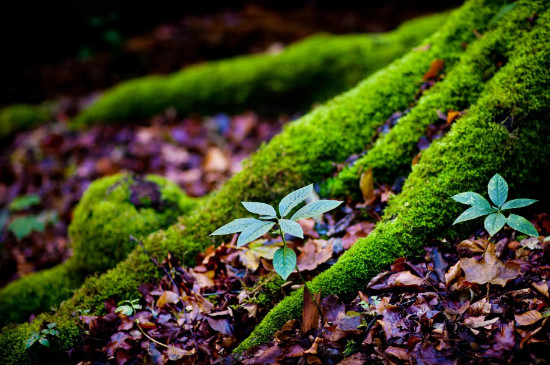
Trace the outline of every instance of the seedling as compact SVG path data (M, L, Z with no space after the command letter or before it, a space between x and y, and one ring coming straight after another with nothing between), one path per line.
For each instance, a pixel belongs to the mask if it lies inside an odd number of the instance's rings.
M31 336L25 341L25 348L29 348L34 345L35 341L46 347L50 347L50 343L47 336L55 336L60 335L58 331L54 329L57 323L49 323L45 329L43 329L39 332L35 331L31 332Z
M115 313L119 313L120 312L128 317L133 315L137 310L142 309L142 306L138 304L139 299L136 299L132 300L127 300L120 302L119 301L119 306L115 309Z
M492 237L503 228L505 224L518 231L531 236L538 237L539 235L536 229L528 220L521 216L514 214L509 214L507 219L502 212L507 210L525 207L534 203L538 200L528 199L517 199L506 201L508 197L508 185L504 179L499 174L495 174L488 183L488 193L493 206L483 197L479 194L474 192L465 192L452 196L455 201L472 206L465 211L452 223L455 224L474 219L482 216L486 216L484 223L485 228Z
M274 227L273 232L281 236L283 243L283 247L279 249L274 253L273 260L273 266L276 271L285 281L297 266L296 254L292 249L288 248L285 238L285 233L301 238L303 238L303 231L297 221L308 218L314 217L338 207L343 201L325 200L320 200L306 205L298 210L288 219L285 219L291 212L295 208L312 194L313 190L313 185L311 184L292 192L283 198L279 204L279 216L273 207L267 204L258 202L242 202L245 209L252 213L260 215L259 219L253 218L239 218L217 229L210 235L220 235L240 233L237 243L238 247L242 246L253 241L267 233Z

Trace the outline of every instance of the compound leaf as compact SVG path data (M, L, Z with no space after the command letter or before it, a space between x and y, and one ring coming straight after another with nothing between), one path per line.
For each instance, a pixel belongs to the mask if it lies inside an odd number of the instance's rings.
M470 220L477 218L481 216L490 214L496 212L496 210L490 207L473 206L462 213L453 223L454 224L455 224Z
M283 219L279 219L278 222L280 226L283 231L292 235L296 237L303 238L303 230L301 226L296 222L291 220Z
M512 209L525 207L537 202L537 200L531 199L516 199L508 201L502 205L501 210L508 209Z
M499 174L495 174L489 182L488 186L488 190L489 196L493 203L499 208L504 204L507 199L508 193L508 186L506 182Z
M276 216L276 212L274 208L271 206L267 204L258 202L242 202L243 205L249 212L257 214L264 216Z
M303 219L310 218L331 210L339 206L343 201L329 200L320 200L315 202L314 202L303 207L293 214L291 220L297 221Z
M528 220L523 217L514 214L510 214L510 215L507 219L506 223L512 228L518 231L531 236L538 237L539 235L536 229Z
M239 218L219 228L209 235L220 235L236 233L241 232L249 226L255 223L260 221L254 218Z
M462 192L464 193L457 194L451 197L456 201L465 204L473 206L477 206L488 207L490 208L490 204L484 197L477 193L473 192Z
M506 223L506 218L503 214L499 213L492 213L487 216L484 222L485 229L489 232L490 236L492 236L502 229Z

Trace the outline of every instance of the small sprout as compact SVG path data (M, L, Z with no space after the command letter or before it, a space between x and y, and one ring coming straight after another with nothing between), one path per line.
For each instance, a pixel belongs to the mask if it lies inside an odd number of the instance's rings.
M137 310L142 309L142 306L138 304L139 299L135 299L133 300L125 300L118 303L118 307L115 309L115 313L119 313L120 312L128 317L132 316Z
M492 237L503 228L505 224L518 231L531 236L538 237L538 233L536 229L528 220L521 216L514 214L509 214L507 219L502 212L502 211L529 206L537 201L532 199L516 199L507 201L508 195L508 185L504 179L499 174L495 174L488 183L488 192L491 202L495 205L491 205L484 197L477 193L473 192L464 192L451 197L456 201L471 206L456 219L453 224L455 224L474 219L482 216L486 216L484 223L485 228Z
M308 218L313 217L331 210L339 206L343 202L331 200L321 200L305 205L294 213L290 218L286 218L297 206L308 198L313 192L313 184L304 187L290 193L280 201L278 215L276 209L267 204L258 202L242 202L245 209L254 214L258 214L260 219L252 218L239 218L217 229L210 235L222 235L227 234L240 233L237 243L238 247L242 246L251 242L271 231L275 225L279 226L272 233L279 233L283 241L283 247L274 252L273 263L275 270L285 281L294 270L296 266L296 255L294 251L286 246L286 242L284 238L285 233L289 234L296 237L303 238L303 231L297 221Z
M42 329L39 333L35 331L31 332L31 336L25 341L25 348L29 348L33 346L37 342L46 347L50 347L50 343L47 337L50 336L58 336L59 332L54 329L57 323L49 323L46 328Z

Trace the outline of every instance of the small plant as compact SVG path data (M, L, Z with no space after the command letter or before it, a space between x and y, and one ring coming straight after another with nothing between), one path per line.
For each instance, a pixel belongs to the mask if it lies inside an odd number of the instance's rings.
M488 233L492 236L502 229L505 224L518 231L528 235L538 237L538 233L536 229L528 220L521 216L514 214L509 214L507 219L502 212L507 210L525 207L534 203L538 200L528 199L517 199L506 201L508 197L508 186L505 180L499 174L495 174L488 183L488 193L494 207L483 197L479 194L474 192L465 192L452 196L455 201L472 206L458 217L453 224L455 224L474 219L486 215L484 226Z
M40 196L33 194L30 195L20 196L16 198L9 204L8 208L11 214L16 214L7 227L15 236L19 240L20 240L28 236L34 231L43 232L48 224L53 224L57 223L58 218L55 211L43 211L36 215L21 214L24 211L31 207L40 203ZM0 217L0 222L8 219L8 214L2 220ZM0 230L3 228L4 222L0 223Z
M43 329L39 332L35 331L31 332L31 336L25 341L25 348L29 348L34 345L36 341L45 347L49 347L50 343L47 336L55 336L60 335L58 331L54 329L57 323L47 323L47 328Z
M139 299L135 299L133 300L125 300L121 302L119 302L119 306L115 309L115 313L119 313L120 312L125 315L129 317L133 315L137 310L142 309L142 306L138 304Z
M239 218L217 229L210 235L220 235L240 233L237 243L238 247L242 246L253 241L267 233L276 225L278 226L272 231L281 235L283 246L274 253L273 260L273 266L276 271L285 281L297 266L296 254L292 249L288 248L285 238L285 233L301 238L303 238L303 231L297 221L316 216L331 210L339 206L343 202L331 200L321 200L305 205L294 213L289 219L285 219L291 212L295 208L313 193L313 185L311 184L292 192L283 198L279 204L279 216L273 207L267 204L258 202L242 202L245 209L252 213L260 215L259 219L253 218Z

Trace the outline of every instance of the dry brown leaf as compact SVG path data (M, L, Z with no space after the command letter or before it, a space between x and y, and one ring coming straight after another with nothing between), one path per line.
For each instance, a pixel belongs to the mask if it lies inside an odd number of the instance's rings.
M196 272L195 270L191 269L190 268L189 272L194 278L196 286L197 285L201 288L205 288L215 286L215 284L212 279L216 273L212 270L205 273Z
M159 298L156 303L157 306L161 308L167 304L170 303L175 304L179 302L180 300L180 295L172 291L164 291L164 292Z
M542 316L540 312L535 310L531 310L522 314L516 315L514 315L515 319L515 320L518 326L528 326L535 323L541 319L542 319Z
M455 111L451 109L451 110L448 111L447 116L447 123L450 124L454 122L460 115L461 114L459 111Z
M470 283L483 284L489 283L502 286L505 286L508 281L517 278L520 274L520 267L518 264L509 262L508 263L504 263L495 256L495 247L493 243L489 243L482 261L478 262L475 258L460 258L460 265L465 274L465 281Z
M328 241L320 239L316 240L308 240L305 244L300 254L297 259L297 263L298 267L301 271L306 271L315 269L316 267L325 262L331 258L333 253L332 241Z
M467 327L472 328L481 328L489 326L499 321L499 317L488 320L484 320L486 316L482 316L465 318L464 323Z
M203 167L206 172L224 172L228 170L230 166L230 161L227 154L222 152L218 147L212 147L208 149L204 159Z
M302 324L301 328L303 334L307 333L310 329L318 329L319 325L320 314L309 290L306 285L304 286L303 297ZM315 300L318 303L320 303L321 296L320 292L314 294Z
M473 241L469 240L464 240L458 244L456 248L460 255L471 255L484 252L486 247L483 241L477 240Z
M398 358L398 359L407 361L411 358L410 357L408 353L405 349L398 347L393 346L389 346L385 351L386 354Z
M445 64L444 60L438 59L435 60L431 62L430 69L424 74L423 79L423 81L428 81L436 77L443 69Z
M452 282L458 277L459 277L461 273L460 262L459 260L455 265L451 266L445 275L445 285L447 286Z
M548 284L546 281L542 281L537 283L532 283L532 286L539 292L545 296L548 297L550 296L549 293L549 289Z
M364 221L351 226L346 229L346 233L342 239L342 245L344 249L348 249L360 238L367 237L374 228L375 224L372 222Z
M362 173L360 177L360 184L359 182L361 193L362 191L363 198L364 200L368 200L372 198L374 195L373 172L372 167L370 167Z

